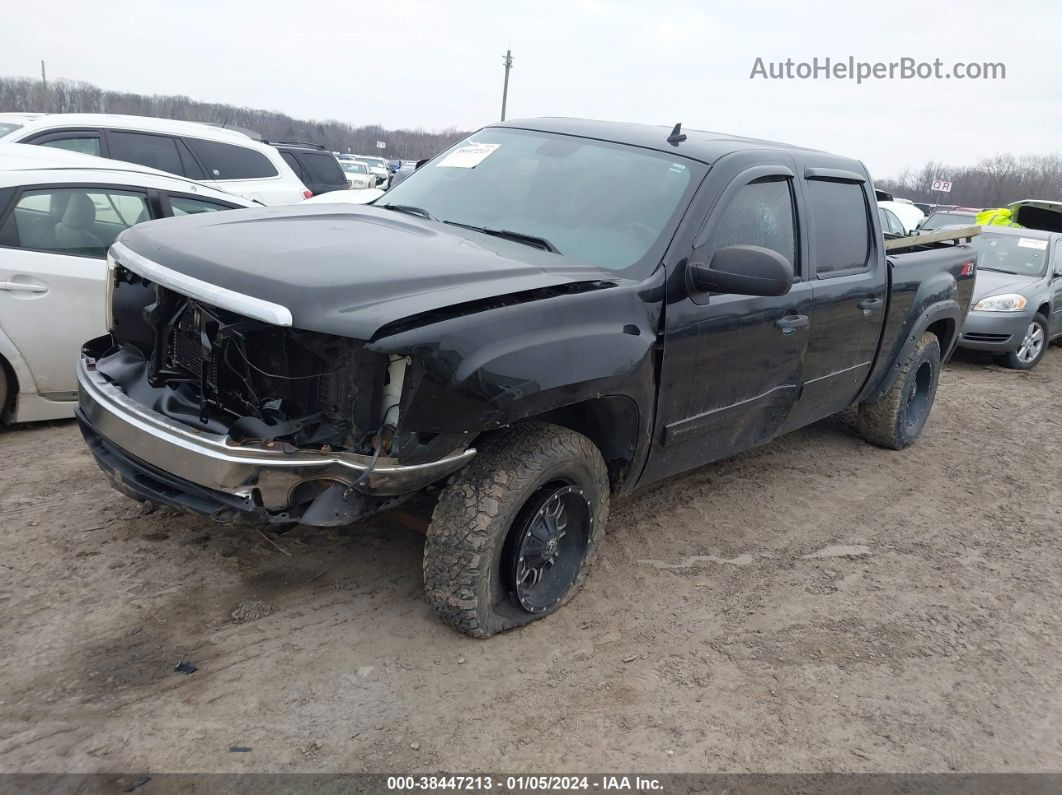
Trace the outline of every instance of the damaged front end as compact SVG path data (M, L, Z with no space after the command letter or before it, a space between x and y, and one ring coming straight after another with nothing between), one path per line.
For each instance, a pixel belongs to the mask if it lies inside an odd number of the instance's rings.
M80 395L79 422L98 463L123 493L209 514L220 521L246 516L269 522L340 526L383 509L460 468L476 451L449 449L434 460L403 465L399 459L399 427L408 357L370 352L358 340L271 324L160 285L114 262L111 275L109 309L112 334L87 343L79 367Z

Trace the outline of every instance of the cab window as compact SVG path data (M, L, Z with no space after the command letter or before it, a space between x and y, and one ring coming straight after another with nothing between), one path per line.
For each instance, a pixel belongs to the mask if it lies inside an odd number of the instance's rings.
M820 179L808 179L807 192L810 208L810 226L815 249L815 266L818 278L826 278L867 268L870 254L871 226L863 185L856 182Z
M741 188L728 203L706 243L699 250L696 256L698 261L709 264L715 252L732 245L755 245L775 251L785 257L794 267L794 272L798 273L794 204L790 179L782 176L769 176L751 182Z

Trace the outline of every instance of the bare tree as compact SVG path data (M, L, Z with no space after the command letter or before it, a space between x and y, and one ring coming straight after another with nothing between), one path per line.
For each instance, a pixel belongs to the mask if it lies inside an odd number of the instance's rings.
M279 112L215 103L198 102L186 96L174 95L145 95L105 90L85 82L60 79L49 83L49 107L53 113L113 113L177 119L237 128L271 141L302 141L320 144L333 151L383 155L390 158L419 159L432 156L468 134L453 127L438 131L398 129L390 130L378 125L356 126L336 120L317 121L296 119ZM39 79L0 77L0 111L41 112L44 106L43 85ZM376 148L376 141L385 141L388 147L381 151Z
M953 166L931 160L916 171L906 167L897 177L877 181L876 186L897 196L914 200L977 207L999 207L1021 199L1062 201L1062 156L1057 154L1016 156L1002 152L971 166ZM939 178L950 180L952 184L950 194L932 191L932 181Z

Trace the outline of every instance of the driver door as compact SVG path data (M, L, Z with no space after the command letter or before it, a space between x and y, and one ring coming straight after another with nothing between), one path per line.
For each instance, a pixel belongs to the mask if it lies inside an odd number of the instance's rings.
M785 256L794 266L795 280L790 291L781 297L696 293L678 271L668 281L664 351L653 449L642 482L654 480L723 458L772 438L788 417L801 387L803 358L810 338L811 289L801 270L798 200L791 163L781 160L773 165L759 165L741 172L726 186L695 240L688 262L709 263L714 252L731 245L748 244L768 248Z

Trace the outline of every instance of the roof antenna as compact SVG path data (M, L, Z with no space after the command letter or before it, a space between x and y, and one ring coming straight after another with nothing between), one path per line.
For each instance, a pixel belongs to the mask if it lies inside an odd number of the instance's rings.
M675 146L679 143L686 140L687 136L681 131L681 122L675 125L671 133L667 138L667 142Z

